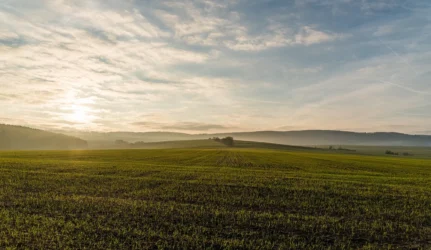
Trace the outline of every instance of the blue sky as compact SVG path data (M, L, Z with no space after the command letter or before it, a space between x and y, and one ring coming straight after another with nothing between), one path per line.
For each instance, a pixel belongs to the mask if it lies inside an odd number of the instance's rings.
M395 131L411 133L431 133L431 2L423 0L304 0L298 1L254 0L188 1L90 0L0 0L0 122L11 124L18 124L47 129L62 129L106 131L156 131L165 130L195 133L229 131L323 129L366 131Z

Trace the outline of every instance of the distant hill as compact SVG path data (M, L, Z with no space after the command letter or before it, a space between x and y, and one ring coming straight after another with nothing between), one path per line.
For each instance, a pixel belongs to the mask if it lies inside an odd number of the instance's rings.
M305 130L303 131L269 131L247 132L222 133L214 134L194 134L163 132L145 132L141 133L127 132L113 132L109 133L87 132L64 132L64 133L84 139L88 141L91 147L99 147L100 145L113 144L115 140L122 140L130 142L134 142L141 141L145 142L178 141L206 139L212 137L221 137L232 136L237 140L261 142L289 145L310 146L333 145L352 145L375 146L431 146L431 136L423 135L411 135L407 134L386 132L366 133L362 133L343 131L319 130Z
M137 145L133 145L128 148L150 149L158 149L179 148L223 148L227 147L227 146L219 142L217 142L212 140L204 139L206 140L202 140L172 141L153 142L147 143L138 143Z
M205 139L197 139L199 140L175 141L166 141L158 142L140 143L127 145L123 145L123 149L158 149L181 148L200 148L204 149L209 148L230 148L224 144L213 140ZM232 148L250 148L263 149L286 150L302 150L323 150L309 147L297 146L259 142L245 141L240 141L236 140Z
M235 139L233 148L253 148L264 149L281 150L285 150L294 151L298 150L300 151L309 150L313 150L313 151L317 150L322 151L322 149L321 148L317 148L301 146L295 146L283 144L269 143L264 142L246 141L236 140Z
M0 150L31 150L54 149L84 149L88 146L86 141L75 137L45 131L26 127L0 124Z
M197 147L203 146L202 143L209 147L215 145L209 145L212 143L204 140L213 137L223 137L230 136L234 137L236 141L246 141L285 145L308 146L336 146L340 145L371 146L406 146L431 147L431 136L425 135L413 135L389 132L363 133L343 131L321 130L287 131L271 131L241 132L210 134L192 134L168 132L111 132L107 133L95 132L74 132L62 131L62 133L56 133L25 127L0 124L0 150L20 150L43 149L74 149L97 148L118 148L119 146L116 141L120 140L130 143L136 143L141 144L140 148L164 148L184 146L193 147L196 140L203 140ZM258 147L276 147L273 145L261 145ZM172 144L173 141L184 141L180 144Z
M149 142L146 143L142 142L132 143L128 143L124 141L118 142L114 145L108 144L100 149L167 149L190 148L206 149L223 148L245 148L283 150L287 150L291 151L300 150L300 151L307 150L311 150L315 151L318 150L322 153L322 150L329 151L326 149L311 147L297 146L260 142L235 140L233 146L227 146L221 142L210 139L198 139L196 140L183 140L171 141Z
M423 135L412 135L399 133L387 132L363 133L343 131L319 130L305 130L303 131L288 131L284 132L274 131L250 132L218 134L213 136L223 137L228 135L240 140L256 141L263 142L296 145L311 145L315 146L324 145L353 145L376 146L431 146L431 136Z
M116 140L122 140L132 142L142 141L149 142L171 141L188 140L194 140L195 136L188 134L183 133L167 132L143 132L145 133L137 132L110 132L106 133L96 132L67 131L59 131L59 133L65 134L76 137L86 139L84 140L95 142L111 141L113 142ZM199 136L195 138L202 139L206 137Z

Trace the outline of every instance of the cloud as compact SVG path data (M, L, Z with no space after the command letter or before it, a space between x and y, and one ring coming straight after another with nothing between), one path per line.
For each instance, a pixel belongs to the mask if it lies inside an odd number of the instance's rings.
M203 2L205 8L199 8L190 1L184 2L169 2L165 3L172 9L177 10L177 14L164 10L160 10L156 12L160 18L171 30L175 38L188 44L207 46L222 46L233 50L244 51L260 51L292 45L311 45L343 38L343 35L331 34L306 26L299 27L296 31L288 25L272 17L268 17L265 21L266 25L260 34L253 34L250 29L241 19L241 15L237 11L228 10L229 4L219 5L215 6L209 2Z
M295 35L295 38L294 43L297 44L310 45L314 44L327 42L342 38L344 36L338 35L333 35L320 31L315 30L310 27L306 26L304 27L303 27L299 33Z
M391 9L398 7L399 7L399 2L401 1L393 0L388 0L390 1L384 0L386 1L382 0L373 1L363 0L361 6L361 10L369 14L375 12L375 11L379 11Z
M430 113L422 108L428 104L431 57L429 46L431 30L429 15L431 6L425 1L403 3L399 1L343 0L269 1L208 1L204 0L152 1L36 0L32 1L14 0L0 3L0 105L4 107L2 117L8 121L41 127L95 130L133 130L152 129L187 131L255 130L291 126L298 129L318 126L323 128L353 128L365 123L376 125L368 127L421 131L428 131L426 116ZM404 126L406 116L415 127L390 127L391 123ZM145 126L136 126L137 121L153 121ZM149 114L159 114L153 117L143 117ZM423 114L414 117L406 114Z
M286 126L277 127L276 130L285 131L292 131L300 129L300 127L285 125Z
M131 125L142 127L146 129L164 130L175 131L194 131L192 132L201 131L209 131L218 130L218 131L222 130L231 129L235 128L235 127L216 124L211 124L195 122L182 122L170 124L153 122L135 122Z
M389 35L393 33L396 27L395 27L392 25L384 25L379 27L378 27L376 31L372 34L375 36L384 36Z

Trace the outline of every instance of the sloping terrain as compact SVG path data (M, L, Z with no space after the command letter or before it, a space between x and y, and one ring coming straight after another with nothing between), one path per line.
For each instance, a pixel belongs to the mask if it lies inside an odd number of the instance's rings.
M343 131L317 130L305 130L303 131L272 131L250 132L230 133L213 135L218 137L232 136L238 140L256 141L263 142L283 144L294 145L306 145L310 146L325 145L355 145L378 146L431 146L431 136L423 135L412 135L406 134L385 132L369 133L363 133Z
M160 142L142 143L138 143L140 144L130 146L131 148L150 149L158 149L179 148L220 148L227 147L221 143L211 140L205 139L207 140L197 140L175 141L164 141Z
M87 148L87 142L83 140L78 138L55 133L19 126L6 125L0 124L0 150L31 150L52 149L56 150L63 149L83 149Z
M381 132L375 133L362 133L343 131L319 130L306 130L302 131L266 131L225 133L213 134L192 134L165 132L145 132L141 133L121 132L104 133L92 132L72 132L64 131L65 134L75 136L89 141L89 143L98 147L105 145L113 145L114 141L119 140L127 141L132 143L137 141L150 142L189 140L200 140L215 137L223 137L232 136L237 140L263 142L290 145L315 146L324 145L352 145L375 146L418 146L427 147L431 146L431 136L425 135L413 135L398 133Z

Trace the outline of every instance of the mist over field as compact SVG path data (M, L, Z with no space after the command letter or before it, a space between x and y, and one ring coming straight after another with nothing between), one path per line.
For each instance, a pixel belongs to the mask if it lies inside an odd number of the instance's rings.
M63 131L64 134L50 132L18 126L4 125L0 125L0 149L7 150L52 149L84 149L89 148L93 149L114 148L127 148L130 143L130 147L138 148L151 147L149 143L177 141L188 141L210 139L216 137L232 137L238 140L270 143L286 145L309 146L347 145L352 146L396 146L431 147L431 136L423 135L412 135L397 133L363 133L340 131L310 130L306 131L283 131L240 132L217 134L192 134L168 132L148 132L144 133L128 132L113 132L109 133L91 132L79 132Z
M267 131L245 132L220 133L216 134L190 134L180 133L158 132L137 133L127 132L95 133L97 132L65 132L66 134L79 137L94 143L112 143L119 139L130 142L148 142L171 141L205 139L215 137L222 137L231 136L239 140L263 142L290 145L315 146L330 145L353 145L376 146L431 146L431 136L423 135L412 135L397 133L386 132L370 133L364 133L341 131L315 130L308 130L304 131Z

